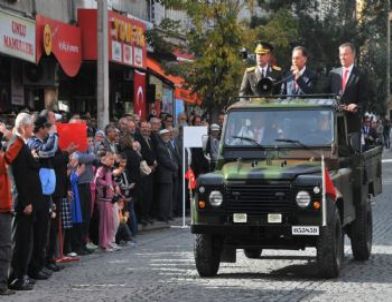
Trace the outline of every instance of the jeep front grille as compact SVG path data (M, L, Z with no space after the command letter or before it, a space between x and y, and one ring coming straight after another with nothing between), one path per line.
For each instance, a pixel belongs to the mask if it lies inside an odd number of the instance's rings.
M279 213L292 212L294 205L290 185L289 183L279 183L277 184L230 184L226 186L224 202L229 213L236 213L259 214L279 212Z

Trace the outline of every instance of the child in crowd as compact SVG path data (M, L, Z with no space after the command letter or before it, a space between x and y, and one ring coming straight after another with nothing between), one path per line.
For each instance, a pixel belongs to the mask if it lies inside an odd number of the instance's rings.
M129 176L127 172L127 158L125 154L118 154L118 168L113 171L114 179L121 191L122 196L124 196L124 207L126 212L128 212L129 219L127 221L128 226L133 236L136 236L138 224L134 207L134 199L132 198L132 194L135 187L135 183L130 181Z
M115 239L117 244L119 244L123 243L127 244L132 241L132 235L127 223L127 222L129 218L129 212L125 211L125 207L126 201L122 198L118 198L120 199L116 202L114 207L117 211L117 215L119 223L118 226Z
M78 235L79 234L78 230L83 222L80 200L78 185L79 176L84 173L85 169L85 165L79 163L77 157L74 152L70 157L68 168L69 182L69 186L68 193L71 213L72 223L72 230L66 232L64 248L69 255L70 256L78 256L75 252L78 248L80 244L80 239Z
M114 154L108 150L102 157L101 160L102 166L98 168L95 177L96 193L96 197L99 213L99 246L105 251L109 252L113 251L113 246L112 242L115 235L114 233L113 208L112 200L117 189L113 179L112 169L114 164Z

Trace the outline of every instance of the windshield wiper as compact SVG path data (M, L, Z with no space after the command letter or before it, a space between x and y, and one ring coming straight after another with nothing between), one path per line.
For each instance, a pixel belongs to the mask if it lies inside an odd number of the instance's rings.
M239 139L244 140L250 142L259 147L263 149L265 148L254 139L249 137L237 136L232 136L229 138Z
M307 145L303 143L299 140L288 139L284 138L278 138L280 139L275 139L276 142L281 142L295 144L300 146L308 150L311 148Z

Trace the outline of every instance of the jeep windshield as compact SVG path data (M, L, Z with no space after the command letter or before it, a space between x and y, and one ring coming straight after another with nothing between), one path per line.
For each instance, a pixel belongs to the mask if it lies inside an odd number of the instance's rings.
M334 141L334 116L333 111L323 108L288 108L281 109L271 108L262 108L258 109L252 108L252 110L233 110L228 115L225 129L224 140L224 145L231 147L253 147L258 146L269 147L279 147L302 148L301 145L312 146L330 146Z

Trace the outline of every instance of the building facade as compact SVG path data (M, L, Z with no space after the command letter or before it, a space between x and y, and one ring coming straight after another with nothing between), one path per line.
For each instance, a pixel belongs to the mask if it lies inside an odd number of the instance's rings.
M26 107L35 110L51 107L61 110L83 113L96 111L96 59L96 26L97 4L95 0L0 0L0 29L1 41L10 41L0 46L0 113L16 111ZM108 41L109 54L110 100L110 111L112 116L119 116L125 113L134 112L145 118L152 111L170 110L174 113L175 103L174 99L176 84L164 74L158 73L147 66L147 60L152 50L148 47L145 34L152 26L153 1L129 0L108 0L109 18L108 27L110 35Z

